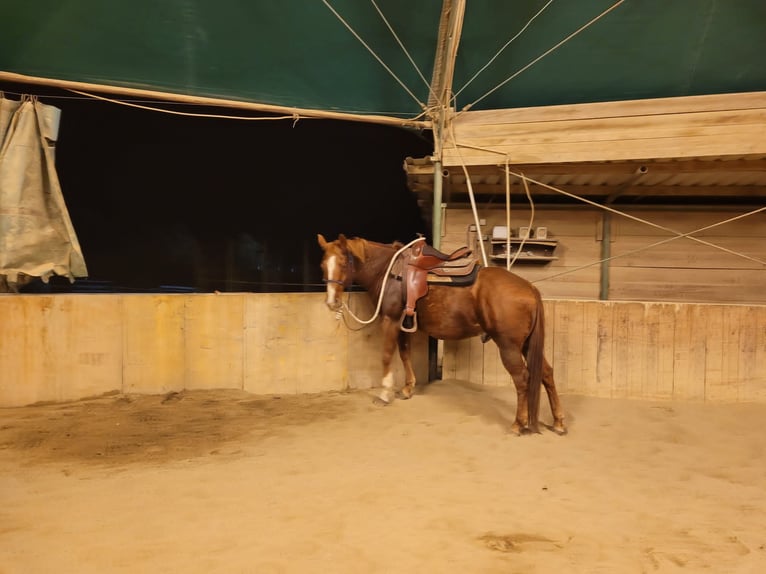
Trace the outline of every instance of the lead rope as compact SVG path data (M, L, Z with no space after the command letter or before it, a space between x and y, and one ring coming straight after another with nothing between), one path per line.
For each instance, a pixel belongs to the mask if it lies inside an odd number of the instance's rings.
M364 326L369 324L376 320L379 314L382 303L383 296L385 292L385 287L394 263L401 253L417 242L422 240L422 237L418 237L398 250L392 257L384 277L375 311L372 317L367 320L362 320L355 315L348 306L346 302L342 302L342 308L336 312L336 319L339 320L345 317L343 311L347 311L356 322ZM344 321L347 328L351 329L348 324ZM350 293L348 293L348 299L350 300Z

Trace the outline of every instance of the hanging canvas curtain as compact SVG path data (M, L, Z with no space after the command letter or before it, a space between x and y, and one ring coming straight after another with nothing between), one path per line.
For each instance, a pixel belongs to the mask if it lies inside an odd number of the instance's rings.
M61 112L58 108L43 104L33 97L26 96L19 101L6 98L0 92L0 291L14 291L17 285L32 277L39 277L46 283L52 275L66 276L72 281L77 277L87 277L87 270L81 249L67 210L55 167L55 150Z

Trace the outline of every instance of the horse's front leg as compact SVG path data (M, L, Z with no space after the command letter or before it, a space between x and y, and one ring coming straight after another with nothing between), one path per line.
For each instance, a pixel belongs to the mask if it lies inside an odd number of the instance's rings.
M382 389L380 393L375 400L376 404L388 405L394 399L394 379L391 367L393 355L397 346L398 335L400 331L399 324L385 315L382 322L383 338L383 347L382 364L383 368Z
M408 399L413 395L416 382L416 376L412 365L411 356L411 352L410 333L404 331L400 331L398 337L399 354L405 371L405 383L400 393L401 398Z

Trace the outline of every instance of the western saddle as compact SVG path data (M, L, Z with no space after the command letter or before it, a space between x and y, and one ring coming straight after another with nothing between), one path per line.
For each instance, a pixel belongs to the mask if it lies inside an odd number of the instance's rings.
M419 238L404 257L404 271L402 279L406 296L406 302L400 323L401 330L407 332L415 332L417 328L417 316L415 308L418 300L428 293L428 283L453 284L464 284L472 280L478 265L475 259L462 264L447 264L470 256L471 250L466 246L459 248L448 255L425 243L425 238Z

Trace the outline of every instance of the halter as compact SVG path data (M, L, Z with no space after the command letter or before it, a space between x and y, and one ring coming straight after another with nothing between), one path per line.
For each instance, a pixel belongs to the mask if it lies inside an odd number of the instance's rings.
M325 283L337 284L345 289L351 286L352 282L352 277L354 272L353 255L348 249L345 249L346 260L347 258L345 273L346 273L346 277L345 281L341 281L337 279L327 279L323 278L322 281Z

